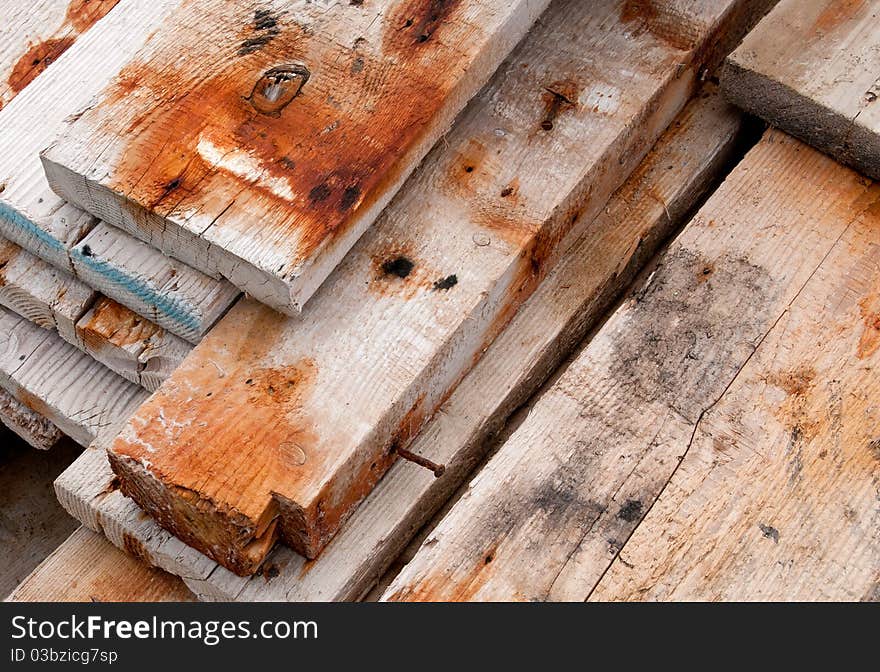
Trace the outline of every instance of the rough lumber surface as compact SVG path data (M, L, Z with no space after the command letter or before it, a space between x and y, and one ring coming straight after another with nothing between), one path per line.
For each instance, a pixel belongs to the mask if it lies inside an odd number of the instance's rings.
M72 45L80 34L86 31L116 5L119 0L37 0L25 3L18 0L1 0L0 10L3 20L0 26L0 110L35 78Z
M109 455L124 490L166 528L236 573L253 573L278 537L309 558L315 556L476 361L567 246L576 239L688 100L704 59L752 7L743 2L689 4L676 19L691 32L677 41L644 29L644 19L630 17L625 4L609 1L587 5L564 1L556 4L388 209L310 303L302 319L285 318L253 301L239 301L124 429Z
M114 436L120 426L148 396L147 392L123 379L62 339L57 333L43 329L23 318L4 309L0 309L0 385L27 407L48 419L67 435L82 445L87 446L100 436Z
M664 552L688 554L689 586L669 574L669 589L682 588L676 597L758 596L763 590L782 598L850 595L851 588L866 591L877 577L876 459L870 443L879 426L867 370L877 359L876 305L880 188L780 132L768 132L665 253L657 269L600 330L477 477L387 591L385 599L430 600L584 600L618 557L614 572L635 591L651 588L665 571ZM633 558L623 546L649 508L653 534ZM804 537L794 532L788 554L771 539L786 521L804 521ZM801 562L819 576L836 578L826 586L799 584ZM822 336L806 327L811 320L827 329ZM812 316L800 322L793 312L801 307ZM754 387L740 394L744 374ZM697 489L695 498L682 497L682 489ZM844 578L841 564L851 563Z
M408 0L380 3L299 3L293 11L283 0L209 0L196 4L182 4L127 62L90 108L75 120L64 137L43 155L49 184L66 199L208 273L220 273L249 294L284 312L296 314L381 211L410 173L546 7L550 0L458 0L443 3Z
M51 422L26 406L4 389L0 388L0 422L35 449L46 450L52 448L60 442L64 437L63 433Z
M132 310L195 345L238 297L239 291L228 282L215 280L169 257L113 227L100 223L70 250L76 275L106 295L124 304Z
M181 543L144 516L134 503L112 487L114 476L103 453L89 449L56 483L57 493L69 511L93 529L102 530L116 545L147 553L153 563L185 578L187 583L202 599L241 600L354 600L364 594L391 563L410 538L455 489L489 445L489 438L515 408L527 399L604 312L606 306L658 244L680 222L729 158L739 127L739 117L710 93L688 106L641 165L567 253L413 443L412 450L445 463L448 469L441 480L410 463L396 463L317 560L310 563L283 546L268 557L261 576L248 579L238 577Z
M70 441L61 442L51 451L35 451L11 436L6 435L0 427L0 536L0 598L5 596L77 527L77 523L59 506L52 489L52 481L79 453L80 447Z
M177 1L168 0L146 3L124 0L119 7L73 46L0 113L0 226L3 235L49 263L72 274L55 279L58 289L74 297L82 294L82 283L72 278L83 267L86 282L111 293L120 303L147 316L157 316L187 336L203 332L227 309L237 294L227 283L214 280L182 264L165 261L154 252L146 253L143 245L124 232L101 226L101 250L110 253L110 259L90 258L81 244L96 223L94 217L66 203L49 189L37 153L54 139L66 117L83 109L121 66L121 61L141 44ZM26 276L7 282L5 292L21 291L25 296L43 281ZM9 28L27 29L23 23L37 18L20 12L11 15ZM108 4L92 0L86 5L91 13ZM15 309L30 317L38 309L23 310ZM70 11L75 14L75 5L85 5L79 1L72 3ZM72 331L62 333L71 342ZM136 362L127 364L136 371Z
M9 597L10 602L182 602L195 600L181 580L157 569L150 567L118 550L100 536L81 526L22 582Z
M721 79L726 95L738 105L875 179L880 178L880 14L880 3L876 0L783 0L729 58Z

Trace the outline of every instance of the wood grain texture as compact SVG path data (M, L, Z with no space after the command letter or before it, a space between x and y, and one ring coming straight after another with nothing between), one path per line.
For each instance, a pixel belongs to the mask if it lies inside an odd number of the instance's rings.
M41 0L25 3L14 0L3 0L0 4L0 14L4 18L0 28L0 109L10 102L13 98L71 46L79 36L105 15L117 4L118 0Z
M214 1L181 5L126 64L89 110L72 123L67 133L42 156L50 184L61 196L205 272L221 274L250 295L282 311L295 315L367 228L467 102L480 89L546 6L550 0L476 0L298 4L294 10L282 0Z
M0 525L0 598L4 597L18 584L77 527L77 523L60 506L53 493L52 481L79 454L80 447L68 440L57 444L51 451L36 451L9 436L2 436L4 431L0 428Z
M515 433L474 479L464 494L385 593L388 600L584 600L616 559L618 575L628 577L630 558L619 550L675 474L716 415L744 372L767 356L782 370L799 365L786 357L800 346L841 365L843 352L859 370L853 337L822 347L805 331L785 332L791 310L802 300L818 321L824 301L809 303L804 296L842 245L854 249L847 236L856 222L879 215L880 188L788 136L772 131L745 158L663 256L657 268L608 321L535 406ZM764 384L774 407L763 414L760 400L740 396L739 416L696 450L716 470L704 471L699 496L681 504L695 529L654 528L656 546L643 545L638 561L646 568L668 547L693 550L688 567L696 581L712 572L699 555L736 544L722 532L732 521L724 516L748 508L738 484L731 489L739 455L746 462L776 451L781 463L795 464L802 436L789 425L781 441L779 424L764 426L772 441L749 441L775 411L799 404L796 391ZM853 494L836 494L859 508L867 529L876 517L876 477L867 476L871 459L861 435L877 430L876 406L866 415L868 389L861 389L854 403L853 427L838 437L860 436L848 450L864 453L853 468L859 474ZM764 461L754 472L739 471L743 483L796 509L806 495L794 484L784 485L792 472ZM835 300L856 306L870 290L862 284L876 271L875 241L858 252L861 268L842 284ZM818 546L831 545L840 532L817 522L810 528ZM714 583L748 592L749 572ZM860 549L876 563L876 530L862 540ZM713 498L732 504L713 517ZM853 309L840 306L834 317L853 316ZM861 317L849 326L860 333L867 323ZM692 545L696 528L703 532L702 545ZM655 575L639 584L649 590ZM802 595L822 588L804 585ZM768 466L763 478L748 479ZM780 583L778 598L788 592ZM829 563L822 571L837 572Z
M195 344L228 309L241 293L228 282L216 280L180 262L174 260L119 230L99 222L71 251L71 257L76 275L88 284L172 333Z
M157 569L149 567L139 560L118 550L99 535L81 526L15 588L7 600L14 602L187 602L195 600L181 580Z
M64 437L63 433L53 424L45 418L29 408L19 401L4 389L0 388L0 422L32 447L41 450L48 450L57 445Z
M0 210L0 230L7 238L70 275L64 276L69 296L81 293L82 282L72 279L83 268L83 281L112 295L123 304L147 317L155 316L192 339L194 333L203 333L228 307L238 294L225 282L215 280L180 263L170 263L122 231L99 225L100 241L94 247L109 255L106 259L84 253L83 240L97 224L95 219L54 194L49 188L39 162L38 152L55 138L65 119L83 109L120 66L119 61L141 44L174 3L170 1L146 3L124 0L121 6L70 47L66 55L33 82L0 114ZM24 31L42 16L38 11L32 16L16 9L3 29ZM86 7L91 13L108 4L90 0ZM32 278L25 278L22 282L38 282ZM71 341L72 331L63 333ZM135 361L128 366L137 369Z
M27 407L45 417L67 435L85 447L101 436L115 436L119 426L148 396L146 391L126 381L62 339L57 333L43 329L6 309L0 309L0 385Z
M444 463L448 469L441 480L410 463L395 464L316 561L308 562L285 547L276 548L267 559L261 576L245 579L231 573L167 533L117 490L105 454L90 449L55 482L59 497L71 514L124 548L136 541L153 563L183 577L191 589L203 599L236 600L352 600L361 597L393 561L417 529L438 509L489 447L491 436L501 427L508 415L533 393L604 312L606 307L661 241L679 223L722 169L731 153L741 124L739 118L709 90L686 108L640 166L564 256L414 442L412 450Z
M880 177L880 13L878 0L783 0L728 59L722 78L725 93L736 104L875 179Z
M180 538L238 573L254 572L278 537L300 553L315 556L476 361L569 244L578 237L686 103L710 48L751 6L741 2L689 4L678 17L694 34L688 50L679 49L630 18L619 1L585 5L562 2L551 10L389 208L310 303L302 319L285 318L253 301L238 302L125 428L109 454L126 492Z

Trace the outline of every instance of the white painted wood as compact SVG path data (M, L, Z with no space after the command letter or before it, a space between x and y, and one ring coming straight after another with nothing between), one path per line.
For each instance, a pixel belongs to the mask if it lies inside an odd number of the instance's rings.
M642 574L641 588L652 586L643 569L667 548L690 549L692 575L714 582L713 548L731 548L723 532L740 503L715 517L711 499L737 503L744 492L726 487L734 471L747 481L755 472L739 471L736 454L748 463L757 454L784 452L762 412L759 399L740 398L735 420L722 432L713 430L715 418L746 369L769 359L785 370L792 348L821 352L826 345L805 330L788 331L790 313L798 304L821 322L823 307L846 303L836 315L846 315L851 327L863 326L857 310L867 269L876 276L879 188L792 138L771 130L734 171L662 257L657 268L607 322L534 407L516 431L485 466L388 589L384 599L429 600L585 600L617 557L619 575ZM701 545L688 531L668 527L654 533L655 545L643 545L634 572L624 544L641 519L673 485L681 462L705 433L714 437L696 450L718 469L702 473L704 499L689 499L686 510L705 532ZM858 251L859 271L848 278L832 260L841 248L855 250L849 235L859 221L871 222L872 240ZM757 479L762 496L804 502L800 487L784 488L785 470L763 463L767 480ZM875 487L861 460L856 503L876 522ZM810 302L808 288L829 278L831 263L842 283L825 299ZM826 354L840 366L841 349L850 352L852 366L859 339L848 335ZM872 413L852 416L857 435L877 428L876 404ZM750 593L748 574L718 581L740 596ZM839 533L818 523L809 529L824 538L818 545L827 548ZM749 435L763 426L770 432L769 443L749 441ZM819 585L798 594L776 593L782 600L821 594ZM877 559L877 533L863 541ZM754 527L771 512L752 511ZM837 324L825 323L831 340L837 340ZM685 600L711 595L687 593Z
M307 562L286 548L277 548L269 557L262 576L244 580L219 566L194 549L183 545L114 488L114 476L102 451L90 449L55 482L59 498L73 515L93 529L101 530L122 549L127 535L147 551L151 562L181 577L204 600L354 600L363 595L396 557L417 529L438 509L489 447L489 440L513 410L523 403L592 327L618 291L626 285L643 262L694 205L731 155L741 119L712 94L689 105L640 167L589 226L459 386L413 444L412 450L447 464L447 470L441 480L410 463L395 464L316 562Z
M174 334L195 344L228 309L239 295L239 290L226 281L217 281L167 256L121 231L101 222L70 250L76 275L93 287Z
M738 105L875 179L880 178L880 21L880 2L876 0L782 0L728 59L722 78L725 94Z
M686 103L705 60L756 5L737 1L688 4L677 13L682 35L676 42L656 25L621 15L622 4L610 0L587 6L567 1L554 6L388 209L310 302L301 319L286 318L252 301L239 301L126 427L110 456L128 494L182 539L240 571L253 571L278 534L295 549L314 556L394 460L394 447L406 445L459 382L569 244L578 237ZM195 491L214 505L194 508L173 493Z
M87 355L63 340L57 333L43 329L23 318L4 309L0 309L0 385L20 401L53 423L63 432L85 447L100 436L114 436L120 425L149 395L146 391L124 380Z
M41 450L51 449L64 439L64 435L58 428L45 418L29 408L15 398L4 389L0 388L0 422L17 435L32 447Z
M389 3L299 3L293 11L284 0L207 0L197 5L183 4L119 70L119 76L98 95L92 108L77 117L61 139L44 153L44 166L53 189L67 200L205 272L222 274L248 294L288 314L296 315L354 243L375 220L412 171L549 4L549 0L466 0L440 4L406 0ZM282 87L282 105L266 107L265 92L279 86L269 73L293 58L296 75Z

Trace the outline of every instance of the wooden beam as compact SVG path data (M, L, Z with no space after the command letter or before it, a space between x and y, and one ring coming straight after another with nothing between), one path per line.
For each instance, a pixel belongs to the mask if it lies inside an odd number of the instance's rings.
M63 433L53 424L45 418L23 404L5 390L0 387L0 422L17 435L32 447L41 450L51 449L64 439Z
M853 467L855 492L838 494L856 507L870 533L859 545L877 564L876 503L867 441L880 422L866 387L847 398L850 381L824 380L823 388L839 401L818 394L802 406L796 371L819 360L831 366L827 373L849 367L854 379L865 379L875 352L859 351L859 334L876 335L871 320L859 315L858 303L876 286L880 188L788 136L771 130L723 183L649 274L539 401L510 438L480 472L386 592L385 600L586 600L613 562L619 577L641 576L631 595L660 576L645 570L662 567L666 553L689 552L694 579L715 585L716 558L739 543L739 524L748 519L748 544L775 543L761 539L759 524L781 523L772 511L748 502L752 491L794 508L814 501L809 480L790 479L809 442L809 413L798 420L797 409L811 408L829 418L836 402L847 404L847 414L828 437L856 439L847 449L826 445L836 465L850 452L862 455ZM644 544L636 557L627 554L627 539L648 511L650 518L668 497L695 527L653 525L652 545ZM842 506L808 524L817 548L833 548L837 539L854 539L852 530L845 531ZM743 375L755 381L755 362L769 362L781 378L755 383L773 407L738 392ZM704 469L687 487L699 487L700 497L681 499L677 485L693 452ZM828 329L819 341L789 316L799 306ZM776 557L766 554L761 572L787 572L791 567L774 568ZM838 283L824 298L812 290L834 276ZM741 566L739 596L749 593L749 568ZM841 487L836 469L825 477ZM852 237L864 225L867 237ZM720 530L737 530L730 540ZM809 564L822 565L822 554Z
M253 301L239 301L126 426L110 451L111 463L127 493L177 536L239 574L254 573L278 538L310 558L316 555L482 354L564 250L595 217L689 98L706 59L756 6L735 0L692 4L675 16L681 39L644 28L646 19L630 17L616 1L597 3L559 2L478 98L389 209L314 298L301 319L284 317Z
M127 538L137 539L153 563L183 577L192 590L204 599L237 600L354 600L362 596L393 561L412 536L447 499L489 447L491 436L502 426L507 416L531 395L602 316L607 306L664 238L679 225L710 184L719 178L736 145L741 119L710 90L686 107L641 165L565 255L416 439L410 450L444 463L448 469L441 479L408 462L396 463L317 560L310 562L285 547L278 547L267 557L262 575L245 580L226 570L166 532L117 490L105 453L89 449L55 483L60 501L83 523L104 532L113 543L124 549Z
M6 309L0 309L0 385L26 406L49 420L63 432L85 447L100 437L116 435L120 425L149 396L146 391L126 381L62 339L57 333L43 329Z
M101 537L81 526L65 541L9 595L8 601L17 602L187 602L195 599L180 580L118 550Z
M288 314L297 314L470 99L479 90L548 4L549 0L462 0L441 4L402 0L392 3L300 3L293 12L283 0L214 1L181 5L122 68L91 108L72 122L66 134L44 154L44 166L52 188L67 200L208 273L219 273L252 296ZM180 60L182 50L192 57Z
M119 0L40 0L24 3L14 0L1 0L0 7L4 22L0 26L0 73L4 73L0 81L0 110L35 78L64 53L77 38L111 10Z
M722 78L725 93L736 104L875 179L880 177L880 51L880 3L874 0L783 0L728 59Z

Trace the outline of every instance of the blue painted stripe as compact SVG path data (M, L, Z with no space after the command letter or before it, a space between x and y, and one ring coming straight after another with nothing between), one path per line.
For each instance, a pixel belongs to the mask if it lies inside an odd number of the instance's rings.
M13 207L6 203L0 201L0 217L10 223L11 226L25 231L55 251L60 252L65 252L65 248L64 244L44 230L39 227Z

